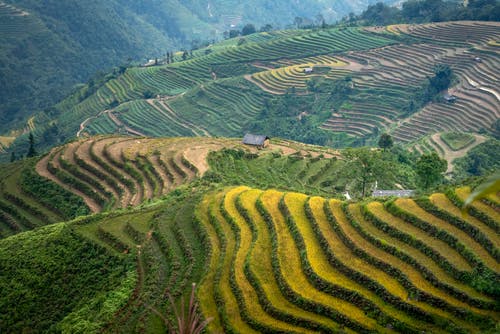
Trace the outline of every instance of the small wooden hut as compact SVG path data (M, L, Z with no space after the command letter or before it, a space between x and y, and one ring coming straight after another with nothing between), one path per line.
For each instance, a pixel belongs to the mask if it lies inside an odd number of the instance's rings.
M264 148L268 146L270 138L268 136L262 135L256 135L248 133L244 136L243 140L243 144L259 147L257 148L261 149L259 148Z

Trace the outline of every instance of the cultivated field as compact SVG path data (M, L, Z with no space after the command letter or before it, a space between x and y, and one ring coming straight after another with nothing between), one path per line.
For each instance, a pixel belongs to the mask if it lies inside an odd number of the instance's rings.
M423 331L436 333L453 331L478 332L495 324L499 318L495 287L499 272L499 216L484 218L483 214L494 209L486 204L484 209L464 218L455 203L454 194L435 194L428 198L352 204L294 193L285 193L274 190L263 191L246 187L237 187L206 196L198 208L198 217L206 232L211 249L210 267L199 288L198 294L204 315L215 318L209 327L210 332L343 332L389 332L418 333ZM492 275L489 288L479 283L478 275Z

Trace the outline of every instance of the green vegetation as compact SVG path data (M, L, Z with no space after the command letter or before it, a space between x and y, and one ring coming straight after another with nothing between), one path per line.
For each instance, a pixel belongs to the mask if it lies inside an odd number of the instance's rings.
M2 46L0 53L0 83L3 88L0 94L0 133L7 134L12 129L22 129L29 117L35 114L52 113L54 104L76 89L75 85L90 79L99 71L109 71L112 67L129 66L132 60L139 63L148 58L158 59L168 52L176 62L183 59L179 56L174 56L172 50L185 49L184 58L192 58L202 41L213 41L221 38L220 32L235 24L239 28L244 26L243 17L250 22L245 27L260 26L270 23L276 26L286 26L299 14L312 18L319 13L328 11L328 19L332 21L351 11L360 11L366 1L354 4L342 1L327 9L321 1L310 0L305 3L297 4L286 1L278 1L271 4L258 0L243 4L236 1L212 1L208 10L206 5L196 0L185 3L169 0L158 3L139 4L135 2L111 0L101 3L82 3L72 0L63 3L51 0L41 7L35 0L9 1L0 3L0 39ZM248 35L245 40L253 41L263 37ZM245 34L254 33L255 29L245 29Z
M339 196L347 190L354 196L365 197L374 186L376 180L380 188L394 189L396 183L401 184L408 189L414 188L415 173L410 164L398 162L398 153L371 151L365 147L345 152L342 157L338 156L333 156L328 152L311 154L298 152L290 155L283 155L277 152L271 152L259 155L249 154L241 150L224 149L210 154L208 159L211 168L203 178L209 181L232 185L246 185L265 189L275 188L325 196L332 195Z
M455 151L462 149L473 143L475 139L472 135L464 133L446 132L448 133L445 133L441 134L441 138L449 147L450 148Z
M500 167L500 141L494 139L490 139L484 143L480 144L469 151L465 157L457 159L455 163L456 167L455 173L458 179L462 179L468 176L476 176L487 175L498 170Z
M2 309L0 320L2 328L10 332L35 331L65 331L94 332L112 319L115 313L126 303L128 296L132 291L135 279L131 261L111 254L102 247L83 238L72 229L69 224L61 223L24 233L0 241L0 267L2 274L0 281L1 290L0 305Z
M363 13L356 17L344 18L345 22L347 19L351 23L356 22L368 25L386 25L398 23L417 23L438 22L462 20L497 21L500 19L500 6L496 0L473 0L465 2L467 3L442 0L426 0L422 1L410 0L403 3L402 8L396 8L380 2L374 5L370 5Z
M479 81L484 87L495 86L495 54L489 42L496 37L496 26L484 22L476 24L462 21L408 27L404 25L373 28L339 27L263 32L246 35L242 44L237 37L189 52L169 53L166 62L159 58L158 65L146 67L122 66L105 75L97 76L86 85L81 86L64 100L34 118L29 124L39 151L75 136L115 133L154 136L223 136L238 137L248 131L310 143L339 147L376 145L381 133L388 133L396 142L409 143L438 132L494 132L496 101L491 92L478 86ZM28 148L28 134L14 135L19 136L3 157L8 160L10 152L26 152ZM446 103L441 95L448 87L457 97L454 103ZM463 50L474 48L473 54Z
M421 155L417 161L415 166L416 172L418 176L418 181L423 189L428 189L432 186L442 182L443 178L443 174L447 168L447 162L439 157L434 151L433 153Z
M0 286L5 293L0 299L4 315L0 321L10 331L36 330L62 332L134 332L157 333L174 329L179 316L175 311L189 295L192 282L197 282L196 298L200 308L190 316L213 320L207 325L207 332L274 332L329 331L384 332L388 329L401 333L436 332L476 333L493 328L498 318L498 214L495 210L497 195L490 195L485 202L474 202L469 209L470 216L461 216L461 206L471 190L462 188L417 199L396 199L347 203L327 199L347 190L354 196L367 195L375 180L380 188L395 188L396 183L413 189L418 172L413 170L416 157L397 145L389 149L352 149L340 152L324 147L273 139L269 148L257 149L244 145L237 139L211 138L139 138L103 136L73 142L57 148L37 162L26 160L0 166L0 172L5 176L0 191ZM48 205L43 188L31 187L32 194L15 186L23 176L29 184L49 186L54 199L66 192L68 198L59 210L78 204L69 200L77 195L96 213L69 222L42 226L63 219L61 213ZM93 195L108 201L98 206Z

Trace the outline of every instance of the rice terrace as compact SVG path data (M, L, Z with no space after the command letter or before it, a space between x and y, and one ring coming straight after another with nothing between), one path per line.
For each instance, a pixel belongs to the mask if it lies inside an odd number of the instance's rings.
M188 20L188 10L204 9L191 30L197 39L209 27L228 30L221 41L199 42L194 48L172 51L143 63L130 60L77 86L55 104L39 104L39 110L27 116L13 116L8 129L0 128L0 333L498 333L500 329L500 60L500 20L475 20L464 14L454 21L414 23L371 23L366 16L380 7L388 17L426 0L409 2L395 7L379 3L330 25L318 14L315 20L299 17L284 30L262 27L247 34L240 30L247 14L220 10L237 6L229 1L190 2L181 8L165 0L174 20ZM18 56L33 48L29 30L54 28L33 10L0 0L0 39L4 41L24 40L12 54ZM120 15L129 15L123 26L149 22L146 31L160 19L147 11L136 18L127 4ZM493 18L499 6L485 0Z

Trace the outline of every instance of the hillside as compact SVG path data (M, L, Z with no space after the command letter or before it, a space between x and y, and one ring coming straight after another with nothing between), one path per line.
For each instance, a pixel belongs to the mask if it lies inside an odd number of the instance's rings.
M57 105L50 115L40 113L32 122L37 140L42 148L75 136L116 133L152 136L222 136L237 137L248 131L265 133L271 136L330 146L374 144L381 132L388 132L400 143L412 145L423 138L445 132L461 132L497 135L500 102L495 70L498 66L498 48L496 44L500 27L497 22L458 22L366 28L331 28L315 30L276 31L235 38L195 51L183 61L181 55L177 55L174 63L149 67L131 67L91 86L84 87ZM446 102L441 92L435 96L424 97L429 78L433 76L436 65L448 65L452 72L452 80L449 92L457 98L454 102ZM26 151L26 139L22 135L14 144L13 150Z
M240 139L212 138L156 138L101 136L80 140L55 148L39 159L32 159L9 164L0 165L0 174L4 177L0 181L0 237L6 236L90 213L108 211L140 205L162 198L167 194L185 189L187 184L204 186L211 183L222 185L246 185L256 187L298 191L313 195L339 196L347 190L355 197L360 193L358 178L345 172L356 167L347 162L344 153L324 147L277 139L273 139L269 147L261 150L243 145ZM398 162L402 159L413 160L398 153L384 152L384 155L377 155L377 160L392 161L392 174L380 173L377 180L380 187L388 189L403 187L410 189L415 187L415 173L411 164Z
M178 300L189 293L189 282L198 282L197 297L204 317L213 317L207 332L278 332L282 333L325 332L477 333L493 328L500 318L498 298L499 197L494 196L483 202L475 202L466 217L459 210L471 189L464 187L413 199L393 199L346 202L329 198L332 190L321 188L321 181L338 175L336 163L342 153L325 148L286 141L275 141L265 151L245 150L238 140L191 138L158 139L113 137L95 137L56 148L38 162L30 161L3 166L2 174L12 171L2 184L2 201L15 210L2 212L0 250L0 285L7 293L0 296L0 305L6 305L0 325L3 332L40 329L94 332L136 332L159 333L167 326L157 314L165 314L170 324L174 321L173 312L165 296L169 294ZM26 192L26 185L12 195L15 182L23 182L15 174L33 170L59 183L53 185L54 193L65 193L64 188L82 197L92 211L105 211L71 221L39 228L43 221L32 226L22 225L37 210L52 214L48 206ZM64 303L64 296L45 290L49 281L52 290L71 294L75 303ZM41 303L54 305L49 316L40 317ZM226 184L259 185L267 191L245 186L227 187ZM82 255L100 254L89 262L80 260ZM7 220L19 225L20 231L9 230ZM22 292L37 297L12 300ZM11 235L32 228L36 230ZM98 184L108 192L100 192Z
M252 23L258 28L270 23L276 28L293 23L295 17L303 17L304 24L320 24L316 18L320 12L329 23L353 11L358 13L373 1L365 0L355 2L310 0L301 2L275 1L271 4L258 0L244 3L229 1L212 0L208 2L171 0L155 1L108 0L99 2L19 0L1 0L0 5L0 84L0 135L14 137L20 136L27 121L33 114L45 111L51 116L51 107L74 90L74 86L90 80L96 82L102 79L99 71L109 72L111 68L125 65L131 62L142 63L147 59L163 56L168 51L193 48L208 41L221 39L223 32L233 29L241 29L244 24Z

